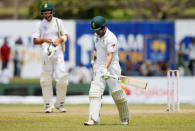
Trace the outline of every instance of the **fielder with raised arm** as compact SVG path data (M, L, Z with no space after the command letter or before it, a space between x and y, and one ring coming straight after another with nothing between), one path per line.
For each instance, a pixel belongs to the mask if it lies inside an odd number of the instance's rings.
M54 8L52 4L47 2L47 3L42 4L41 13L44 18L40 23L38 23L33 34L33 40L35 45L41 45L42 49L41 55L42 57L42 71L40 79L40 83L41 85L44 102L45 112L49 113L53 112L53 109L54 105L52 101L53 95L52 80L55 79L56 81L56 102L55 107L61 112L66 112L66 110L64 107L64 103L66 95L68 80L67 75L68 77L68 75L65 70L64 53L62 49L61 43L64 43L68 38L67 32L64 29L63 22L62 20L55 17L53 17L54 13ZM59 36L59 31L62 35L63 36Z
M106 20L101 16L97 16L92 19L91 24L91 28L94 32L95 50L94 49L96 55L94 55L96 59L97 60L91 60L95 63L93 63L93 68L94 74L89 93L89 121L84 123L84 125L96 125L100 123L100 118L99 118L101 106L101 100L103 93L105 89L106 81L111 91L113 99L118 109L121 122L122 125L128 125L129 123L129 111L125 92L121 89L119 81L115 79L106 77L106 75L110 74L113 75L120 75L121 71L121 70L119 63L117 38L106 26Z

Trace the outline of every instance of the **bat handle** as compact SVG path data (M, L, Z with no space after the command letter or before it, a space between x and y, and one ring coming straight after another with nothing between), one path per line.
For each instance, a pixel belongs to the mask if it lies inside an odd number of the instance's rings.
M118 79L118 76L106 74L105 76L115 79Z

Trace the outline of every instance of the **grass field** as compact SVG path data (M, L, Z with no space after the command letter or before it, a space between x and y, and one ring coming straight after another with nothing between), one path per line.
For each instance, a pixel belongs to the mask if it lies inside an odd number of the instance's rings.
M195 131L195 106L185 105L181 105L181 113L170 113L165 112L165 105L131 105L129 106L131 113L131 118L130 125L126 126L121 126L117 110L115 105L103 105L101 112L101 124L97 126L93 126L87 127L82 124L88 119L88 105L67 105L68 112L64 113L60 113L56 110L54 110L54 113L47 114L43 112L43 105L0 105L0 131L10 131L8 130L20 131L26 130L27 131L38 131L42 130L63 131L61 130L68 131L130 131L128 130L137 131L155 131L159 130L170 131Z

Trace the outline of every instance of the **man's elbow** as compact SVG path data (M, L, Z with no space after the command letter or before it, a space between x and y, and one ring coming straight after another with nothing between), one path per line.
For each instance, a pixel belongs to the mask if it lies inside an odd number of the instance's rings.
M33 41L34 44L36 45L40 44L40 41L38 39L34 38Z

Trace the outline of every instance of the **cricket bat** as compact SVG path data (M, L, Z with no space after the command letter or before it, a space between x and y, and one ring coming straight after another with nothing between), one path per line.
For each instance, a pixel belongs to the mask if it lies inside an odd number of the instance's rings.
M132 86L138 88L146 89L147 87L147 82L145 82L141 80L140 80L130 77L120 75L120 76L109 75L105 75L103 76L109 77L115 79L116 79L121 83L123 84Z
M56 22L58 30L58 38L62 37L61 36L60 28L59 27L58 20L56 18ZM63 41L61 44L63 55L65 52L65 45Z

